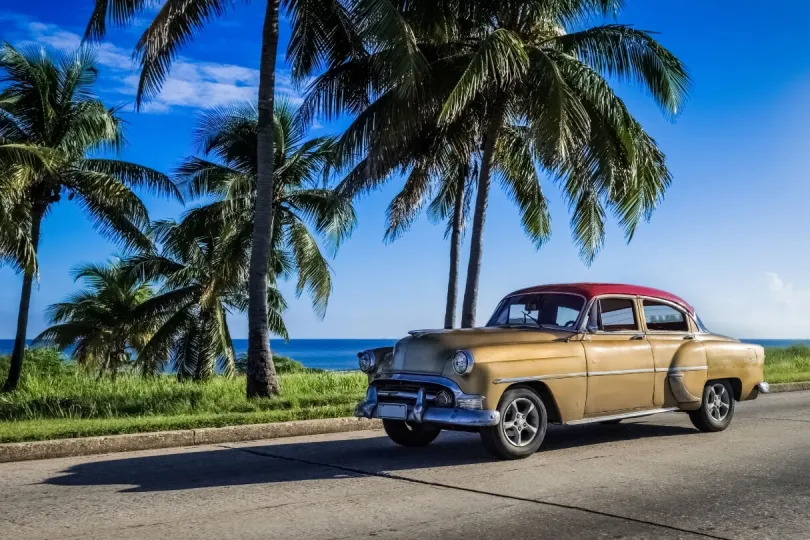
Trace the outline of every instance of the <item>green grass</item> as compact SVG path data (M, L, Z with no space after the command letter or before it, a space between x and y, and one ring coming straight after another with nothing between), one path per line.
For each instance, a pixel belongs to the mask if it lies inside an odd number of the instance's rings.
M810 346L799 344L784 348L770 348L766 349L765 358L765 380L772 384L794 382L810 381Z
M128 375L98 380L84 373L74 365L64 361L56 350L35 349L27 352L23 378L19 390L11 395L0 395L0 442L8 442L222 426L348 416L364 394L367 378L359 372L338 373L309 370L288 359L279 360L283 395L275 398L254 400L245 399L245 377L215 377L204 383L179 383L174 377L167 375L149 379ZM787 348L770 348L766 350L765 380L771 383L810 381L810 346L795 345ZM4 380L8 365L8 357L0 357L0 380Z
M23 378L18 390L12 394L0 395L0 442L4 442L149 431L206 427L305 419L347 416L365 393L366 377L358 372L322 372L304 369L287 360L280 376L283 392L282 396L266 399L248 400L245 396L245 381L243 376L228 378L218 376L202 383L179 383L175 377L167 375L151 378L128 375L99 379L84 373L74 365L63 361L57 351L36 348L26 354ZM6 358L0 358L0 378L4 378L8 363Z

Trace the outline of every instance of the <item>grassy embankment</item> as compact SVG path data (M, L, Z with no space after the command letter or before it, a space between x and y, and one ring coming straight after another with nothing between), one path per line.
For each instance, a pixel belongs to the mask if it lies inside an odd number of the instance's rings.
M810 381L810 346L797 344L784 348L767 348L765 356L766 363L765 368L765 380L772 384Z
M171 374L148 379L133 375L119 375L116 379L90 377L72 364L62 361L58 352L45 349L27 351L23 379L17 392L0 396L0 442L10 442L166 430L349 416L365 392L366 378L359 372L321 372L304 369L295 362L279 362L283 395L275 399L246 400L244 375L228 378L217 376L204 383L180 383ZM8 357L0 357L0 380L4 380L8 365Z
M63 362L57 351L39 349L27 352L24 377L20 389L11 395L0 395L0 442L6 442L207 427L306 419L349 416L356 402L362 398L366 383L365 376L358 372L335 373L306 370L293 362L279 361L284 394L280 397L260 400L246 400L244 377L215 377L206 383L180 383L171 375L147 379L130 375L100 379L84 374L72 364ZM810 346L793 346L766 350L766 380L771 383L810 381ZM8 357L0 357L0 380L4 379L8 364Z

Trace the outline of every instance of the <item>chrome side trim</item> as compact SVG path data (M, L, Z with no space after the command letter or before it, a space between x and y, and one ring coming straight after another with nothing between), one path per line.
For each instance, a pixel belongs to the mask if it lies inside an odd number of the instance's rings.
M586 372L577 372L573 373L568 373L534 376L510 378L494 379L493 384L501 384L525 382L538 381L579 377L584 377L588 375Z
M597 376L614 375L633 374L648 373L652 373L656 370L653 368L644 368L642 369L614 370L606 371L602 371L588 372L588 377Z
M693 371L703 371L708 370L708 366L685 366L681 367L659 367L655 368L655 372L667 372L671 373Z
M679 408L665 408L661 409L654 409L624 413L620 414L581 419L564 423L567 425L576 425L616 420L628 419L648 416L656 414L674 412L678 412Z
M525 382L538 381L579 377L584 377L646 373L658 372L673 373L691 371L704 371L708 369L708 366L687 366L683 367L669 367L649 368L622 370L599 371L591 372L581 372L554 374L535 376L495 379L493 384L501 384Z

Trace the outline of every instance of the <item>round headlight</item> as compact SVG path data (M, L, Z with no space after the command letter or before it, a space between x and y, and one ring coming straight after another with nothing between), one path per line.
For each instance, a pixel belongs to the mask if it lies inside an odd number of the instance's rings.
M474 362L472 354L468 351L464 350L458 350L453 357L453 370L460 375L465 375L470 373L473 367Z
M376 365L376 358L373 351L365 351L358 354L358 361L359 367L363 372L368 373L372 371Z

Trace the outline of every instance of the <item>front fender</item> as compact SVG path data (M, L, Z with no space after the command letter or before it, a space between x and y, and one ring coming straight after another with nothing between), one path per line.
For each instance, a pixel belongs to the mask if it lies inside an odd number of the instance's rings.
M523 344L516 346L481 347L471 350L476 363L471 373L465 376L458 376L449 364L441 375L453 379L466 393L484 395L486 408L493 409L497 407L504 392L513 385L523 384L531 386L544 385L551 392L563 422L583 418L587 388L586 363L583 345L578 342L557 341L540 345L527 346Z

